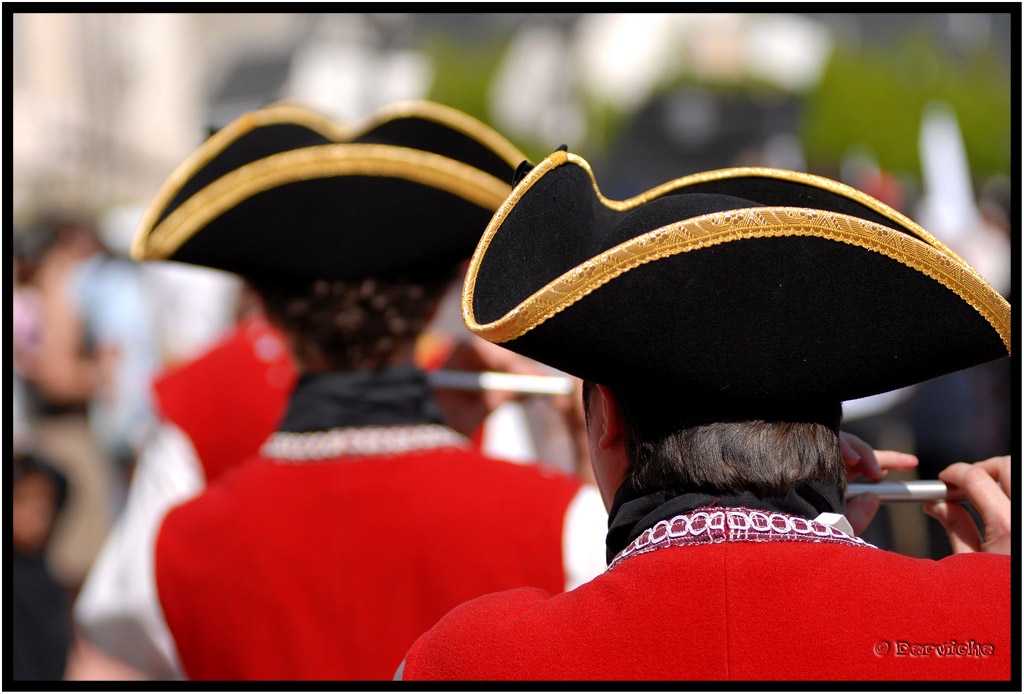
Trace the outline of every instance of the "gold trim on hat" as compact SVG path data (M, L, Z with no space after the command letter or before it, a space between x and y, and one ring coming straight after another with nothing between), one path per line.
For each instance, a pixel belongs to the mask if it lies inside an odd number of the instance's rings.
M566 153L566 160L585 170L590 178L598 198L606 207L618 211L630 210L663 196L690 186L713 181L740 178L767 178L790 181L825 190L860 203L901 226L930 245L968 265L958 255L919 225L898 211L864 192L834 180L808 173L763 167L736 167L696 173L667 182L624 201L617 201L606 198L599 190L592 169L587 161L575 154Z
M322 115L298 106L287 104L278 104L244 114L215 133L177 167L159 189L142 216L132 242L130 257L135 260L143 260L151 257L148 252L149 238L156 221L180 190L196 173L230 145L246 134L260 127L283 124L294 124L306 127L330 140L345 140L350 130Z
M467 326L476 324L472 308L472 301L478 269L493 237L504 220L512 209L535 182L548 172L568 162L567 153L563 151L556 151L537 164L512 190L510 194L496 211L481 237L470 261L465 280L461 304L462 304L463 319Z
M152 231L142 259L154 260L167 258L195 233L228 210L256 194L285 184L314 179L354 175L399 178L446 191L488 210L496 209L509 193L508 184L470 165L428 152L389 145L340 143L299 148L262 158L232 171L202 189L179 206Z
M477 324L473 309L473 296L480 264L493 237L508 214L525 192L549 171L565 163L586 164L580 157L557 151L528 173L491 220L471 260L462 296L463 319L470 331L491 342L500 343L518 338L618 276L643 264L679 254L743 239L811 236L844 243L880 253L930 277L952 291L974 308L993 326L1010 353L1010 306L976 271L955 255L908 234L857 217L807 208L773 207L744 208L699 216L661 227L624 242L580 264L544 286L500 318L488 324ZM601 196L602 202L614 209L629 209L677 188L679 179L627 201L609 201Z
M354 139L388 122L405 118L417 117L447 126L466 135L490 149L514 170L528 157L496 131L476 118L456 109L431 101L401 101L384 107L369 117L361 126L361 132L348 138Z
M174 170L158 191L144 213L133 238L130 255L133 260L155 259L150 247L156 221L185 184L199 171L236 140L259 127L281 124L292 124L304 126L336 143L347 143L391 121L412 117L417 117L444 125L464 134L490 149L514 170L527 157L496 131L477 119L456 109L431 101L410 100L395 103L381 109L357 125L347 125L293 103L281 102L242 115L214 134ZM161 244L163 249L159 257L166 257L176 249L167 251L165 245ZM506 196L509 188L507 182L504 186ZM180 239L183 244L187 236Z

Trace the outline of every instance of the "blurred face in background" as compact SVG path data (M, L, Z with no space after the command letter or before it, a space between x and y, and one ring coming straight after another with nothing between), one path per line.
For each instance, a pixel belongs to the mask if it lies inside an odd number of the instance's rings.
M45 546L53 526L57 510L55 484L42 474L28 474L16 481L13 486L12 521L13 544L16 550L23 553L35 553L41 551Z

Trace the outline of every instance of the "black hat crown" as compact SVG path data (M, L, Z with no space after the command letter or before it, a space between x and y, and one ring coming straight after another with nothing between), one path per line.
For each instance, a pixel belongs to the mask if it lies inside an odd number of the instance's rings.
M269 276L302 279L347 279L415 273L451 267L469 256L492 214L508 194L515 169L526 157L493 129L464 113L432 102L416 101L391 105L356 127L346 126L300 106L279 103L244 115L213 135L169 177L144 214L131 251L134 259L167 259L207 266L254 277Z
M1010 308L1006 301L971 267L918 225L870 196L835 181L803 173L761 168L726 169L676 179L625 201L610 200L602 196L587 161L569 152L554 152L525 175L488 225L472 259L463 292L463 316L468 328L477 335L576 376L626 390L676 388L686 396L736 404L841 401L884 392L1010 354Z

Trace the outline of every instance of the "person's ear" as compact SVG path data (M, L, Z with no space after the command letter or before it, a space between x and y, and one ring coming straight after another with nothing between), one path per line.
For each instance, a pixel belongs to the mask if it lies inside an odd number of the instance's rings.
M618 401L609 387L598 384L596 388L600 395L600 417L597 423L600 428L598 432L597 442L600 448L609 449L623 444L624 426L622 411Z
M597 385L591 390L588 403L590 413L588 429L588 441L595 482L600 492L606 510L610 511L615 494L625 479L629 466L625 443L624 420L620 404L610 389L604 386Z

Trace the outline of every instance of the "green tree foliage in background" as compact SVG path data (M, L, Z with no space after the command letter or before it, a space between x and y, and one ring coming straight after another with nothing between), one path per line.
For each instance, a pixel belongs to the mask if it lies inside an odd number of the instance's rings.
M1006 68L988 51L958 57L938 46L934 37L923 34L910 36L891 47L837 47L819 87L808 96L801 134L811 169L835 169L847 148L856 144L870 146L883 169L920 178L918 141L922 110L932 100L944 100L954 108L961 128L973 177L980 182L996 174L1009 175L1011 151L1011 100L1010 77Z
M960 56L940 45L934 36L922 32L888 45L836 45L820 84L805 96L800 135L811 171L835 173L847 149L853 146L869 147L876 155L880 166L902 177L920 180L919 134L923 109L932 100L948 101L957 114L975 181L981 182L995 175L1009 175L1011 152L1011 75L990 48ZM488 104L489 88L508 45L510 35L475 41L438 32L425 40L423 47L433 61L435 78L428 97L455 107L493 125L494 121ZM585 99L584 107L588 124L587 142L572 145L595 154L608 149L635 113L621 112L610 105ZM752 79L726 85L702 83L703 87L719 93L745 94L755 99L771 98L779 89ZM535 162L550 153L548 144L516 140L516 144ZM655 95L694 83L693 76L677 75L655 89Z
M427 98L459 109L490 125L495 125L489 106L489 89L508 46L509 37L487 41L466 41L442 35L435 35L425 42L424 50L431 58L434 68L434 80ZM544 143L525 141L517 137L514 144L535 163L551 152Z
M485 123L495 126L489 107L489 86L495 75L507 47L507 40L497 40L485 42L464 42L455 37L436 35L429 40L424 50L430 55L434 66L434 80L427 98L461 110ZM536 161L544 156L536 154L544 148L518 141L514 143L529 157Z
M435 35L428 42L424 50L430 55L434 68L434 79L428 98L458 109L485 122L490 122L488 111L488 86L494 75L506 47L506 42L465 42L453 37Z

